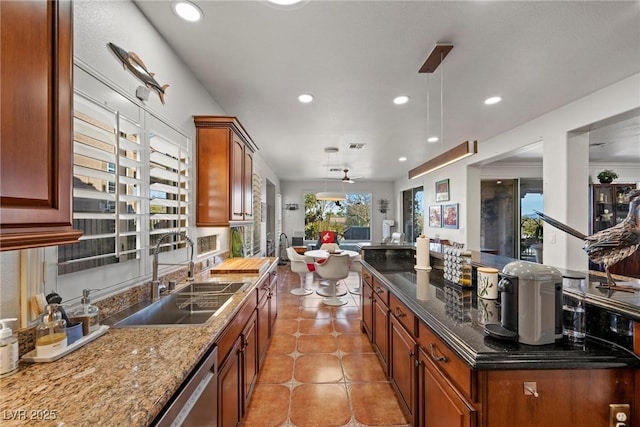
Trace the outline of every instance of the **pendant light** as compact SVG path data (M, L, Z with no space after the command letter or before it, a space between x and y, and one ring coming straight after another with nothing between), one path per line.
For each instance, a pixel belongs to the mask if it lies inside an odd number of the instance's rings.
M316 200L321 201L332 201L337 202L342 201L347 199L346 193L342 192L336 192L328 191L328 185L329 177L327 174L327 178L325 181L325 191L320 192L316 193ZM335 154L339 151L337 147L328 147L323 150L327 153L327 169L329 173L330 158L331 154Z
M465 141L465 142L431 159L419 166L409 171L409 179L414 179L453 163L471 155L477 153L477 141ZM419 71L421 73L433 73L443 61L444 59L453 48L453 44L443 43L438 43L429 55L427 59ZM441 69L440 90L440 107L441 111L440 124L440 134L441 150L443 149L444 135L444 129L443 88L443 73ZM428 133L430 128L429 107L427 104L427 123ZM429 91L428 89L427 102L429 105Z

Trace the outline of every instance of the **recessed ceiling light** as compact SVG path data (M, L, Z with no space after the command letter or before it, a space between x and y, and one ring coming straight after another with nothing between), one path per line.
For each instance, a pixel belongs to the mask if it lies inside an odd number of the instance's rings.
M407 157L401 156L403 157L399 157L398 160L399 162L403 162L407 161Z
M194 4L188 1L183 0L177 1L172 4L172 8L175 13L180 17L185 20L191 22L196 22L202 19L203 14L201 10Z
M483 102L487 105L490 105L498 103L503 99L499 96L495 96L493 97L488 98Z
M393 100L394 104L400 105L404 104L408 102L410 98L408 96L402 95L403 96L398 96Z
M303 0L267 0L271 3L284 6L292 5L298 3Z
M435 137L429 137L427 140L427 142L434 143L432 142L437 142L439 139L440 138L433 136Z
M314 98L313 95L309 94L302 94L298 96L298 98L299 102L304 103L308 103L312 102Z

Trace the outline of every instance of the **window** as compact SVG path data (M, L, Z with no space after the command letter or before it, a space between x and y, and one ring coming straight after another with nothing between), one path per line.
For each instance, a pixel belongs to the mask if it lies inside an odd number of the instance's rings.
M403 232L405 235L405 240L409 242L415 242L418 237L423 233L424 227L424 194L423 187L422 186L403 191L402 195L403 199Z
M85 232L78 243L58 247L58 274L61 275L132 260L140 260L144 249L154 246L160 236L170 230L186 231L187 223L189 154L188 139L160 120L130 104L126 113L106 106L77 91L74 98L74 131L73 226ZM184 247L184 242L178 238L167 242L161 249L167 251Z
M370 240L372 197L371 193L349 193L345 201L337 202L316 200L315 193L306 193L304 197L305 201L305 240L317 240L322 230L335 231L341 240L360 241L366 241Z
M172 140L180 139L180 135L174 135L175 131L152 116L148 121L149 133L150 164L149 181L150 247L155 248L160 237L169 231L187 231L188 207L187 201L188 189L188 151ZM161 243L160 251L167 251L184 246L184 240L177 236L172 236Z
M115 112L107 109L80 95L76 95L74 101L74 131L73 226L85 232L79 242L71 245L61 246L58 252L58 273L64 274L128 260L139 256L140 244L141 187L142 151L141 143L145 133L138 125Z

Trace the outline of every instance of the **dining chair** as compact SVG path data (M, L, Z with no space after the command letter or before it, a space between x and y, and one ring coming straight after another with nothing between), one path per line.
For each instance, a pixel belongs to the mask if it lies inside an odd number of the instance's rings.
M356 272L358 276L358 280L356 288L350 290L351 294L360 295L361 293L361 278L362 266L361 262L362 258L360 254L356 256L351 258L349 268L349 272Z
M291 290L290 293L294 295L301 296L312 294L313 290L306 288L311 283L306 283L312 281L313 276L307 265L309 260L304 256L297 253L293 247L286 247L287 255L290 261L291 271L298 274L300 278L300 287Z
M315 271L323 278L328 280L329 285L326 289L324 288L318 289L317 294L324 296L323 301L324 305L339 306L346 304L347 300L338 297L336 289L337 282L346 278L349 274L349 255L344 253L332 254L322 263L315 263ZM347 291L345 291L340 295L345 295Z

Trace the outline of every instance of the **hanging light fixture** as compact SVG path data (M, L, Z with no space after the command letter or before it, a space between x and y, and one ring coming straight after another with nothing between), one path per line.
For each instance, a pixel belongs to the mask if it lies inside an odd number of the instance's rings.
M409 171L409 179L413 179L419 177L477 153L477 141L465 141L465 142L431 159L419 166ZM421 73L433 73L438 67L453 48L453 44L443 43L438 43L434 48L419 71ZM444 115L443 104L443 74L441 70L440 109L441 109L440 126L440 134L441 150L443 147L444 138L443 131L444 133L443 119ZM427 126L429 131L430 120L429 115L429 105L427 107ZM429 92L426 99L429 104Z
M336 192L328 191L328 175L325 181L325 191L316 193L316 200L321 201L332 201L337 202L348 199L346 193L342 192ZM331 154L335 154L339 151L337 147L328 147L323 150L327 153L327 168L329 171L330 163L330 158Z

